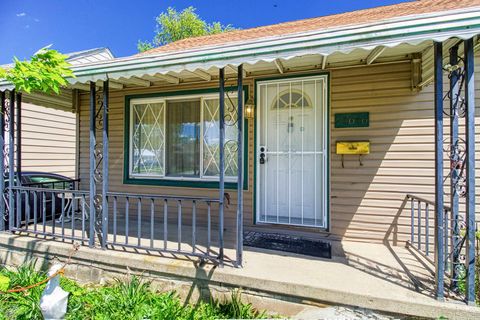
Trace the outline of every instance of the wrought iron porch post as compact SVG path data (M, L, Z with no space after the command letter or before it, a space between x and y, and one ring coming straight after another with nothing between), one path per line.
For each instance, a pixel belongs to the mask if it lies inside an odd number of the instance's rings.
M3 90L0 94L0 188L1 192L0 205L0 231L5 231L5 202L4 200L5 184L5 128L6 98L5 93Z
M22 143L21 139L22 135L21 133L22 129L22 106L21 108L22 100L22 94L18 92L16 94L16 112L17 110L16 117L16 165L17 185L21 186L22 182L21 178L22 174Z
M219 70L219 257L220 265L223 265L224 253L224 230L224 196L225 187L224 183L225 165L224 153L225 143L225 87L224 67Z
M435 294L437 300L444 300L444 240L444 229L443 176L443 44L440 42L434 42L434 94L435 116L435 281L436 285Z
M238 103L237 110L238 136L237 145L237 154L238 158L237 165L238 169L237 182L237 231L236 266L238 267L242 266L243 254L243 186L244 182L243 163L243 126L244 122L243 117L243 105L244 101L243 92L243 65L238 65L237 82L238 87L237 91Z
M475 104L474 81L474 51L473 38L464 41L464 46L465 80L466 134L466 174L467 184L466 207L466 224L467 228L466 233L466 262L467 266L466 293L466 300L469 305L475 305L475 226L475 136Z
M106 248L107 235L108 231L108 207L107 194L109 187L108 169L109 161L108 152L109 154L109 132L108 134L109 126L108 118L109 108L109 81L105 80L103 87L103 133L102 142L103 146L102 165L102 230L101 244L102 248Z
M460 78L460 69L457 67L459 63L458 54L458 45L454 45L450 50L450 55L449 62L452 69L450 76L450 151L450 201L451 205L452 241L452 280L451 287L457 287L458 273L457 266L460 254L459 249L460 240L459 235L459 194L457 189L459 176L458 167L460 165L459 144L459 116L460 86L459 82Z
M14 128L15 122L14 118L15 108L15 90L10 91L9 112L9 166L9 185L8 194L9 208L8 212L9 218L9 229L12 230L14 226L14 219L13 215L15 211L15 205L13 189L11 188L14 184L15 176L15 167L14 163L15 159L15 143L14 136L15 132Z
M96 210L95 200L96 192L95 172L96 166L95 156L96 136L96 86L95 82L90 82L90 138L89 161L89 177L90 181L89 188L89 215L90 213L89 222L89 246L93 247L95 243L95 232Z

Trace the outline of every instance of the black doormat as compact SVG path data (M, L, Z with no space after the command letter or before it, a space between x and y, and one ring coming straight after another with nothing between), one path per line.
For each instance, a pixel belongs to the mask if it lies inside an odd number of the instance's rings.
M306 239L288 235L256 232L246 232L244 235L244 245L252 247L281 251L330 259L331 259L331 244L325 241Z

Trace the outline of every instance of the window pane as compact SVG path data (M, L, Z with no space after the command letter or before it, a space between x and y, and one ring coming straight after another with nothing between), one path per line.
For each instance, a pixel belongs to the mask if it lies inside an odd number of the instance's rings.
M199 142L200 130L200 100L190 100L186 101L167 101L166 136L166 150L167 176L180 177L200 177L200 172L199 166L200 162L200 146Z
M203 124L204 128L203 135L203 176L219 176L219 98L214 99L205 99L203 102ZM225 97L225 176L230 177L236 177L238 169L237 160L237 152L238 148L237 139L238 132L237 115L237 97L232 95Z
M132 146L132 156L133 160L132 167L132 174L138 174L156 176L164 176L164 137L165 133L164 126L164 102L155 103L139 104L133 105L132 112L133 123Z

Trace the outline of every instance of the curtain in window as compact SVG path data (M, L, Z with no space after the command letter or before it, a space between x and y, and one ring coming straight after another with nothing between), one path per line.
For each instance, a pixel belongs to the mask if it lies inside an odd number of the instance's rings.
M193 100L189 101L167 101L166 129L166 154L167 176L178 177L200 177L200 100Z

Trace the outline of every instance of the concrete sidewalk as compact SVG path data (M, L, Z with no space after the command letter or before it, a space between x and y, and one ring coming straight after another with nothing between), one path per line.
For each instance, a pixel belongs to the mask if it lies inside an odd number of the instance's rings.
M342 242L334 245L334 259L328 260L279 252L246 248L244 258L244 267L238 269L228 266L220 268L207 264L203 266L193 259L174 259L160 256L156 253L142 254L127 250L121 251L92 249L87 247L82 247L73 260L67 271L67 275L84 282L103 281L126 274L140 274L156 283L162 290L177 289L184 299L193 303L201 297L226 295L233 288L242 288L246 298L258 307L276 311L289 317L304 310L305 306L348 305L391 313L434 318L442 316L452 319L480 319L480 308L469 307L462 303L452 300L438 302L431 296L433 279L426 263L415 257L414 253L403 247L391 247L382 245ZM33 258L37 258L39 264L45 266L54 258L64 261L71 248L71 244L15 235L0 234L0 257L3 264L16 265Z

